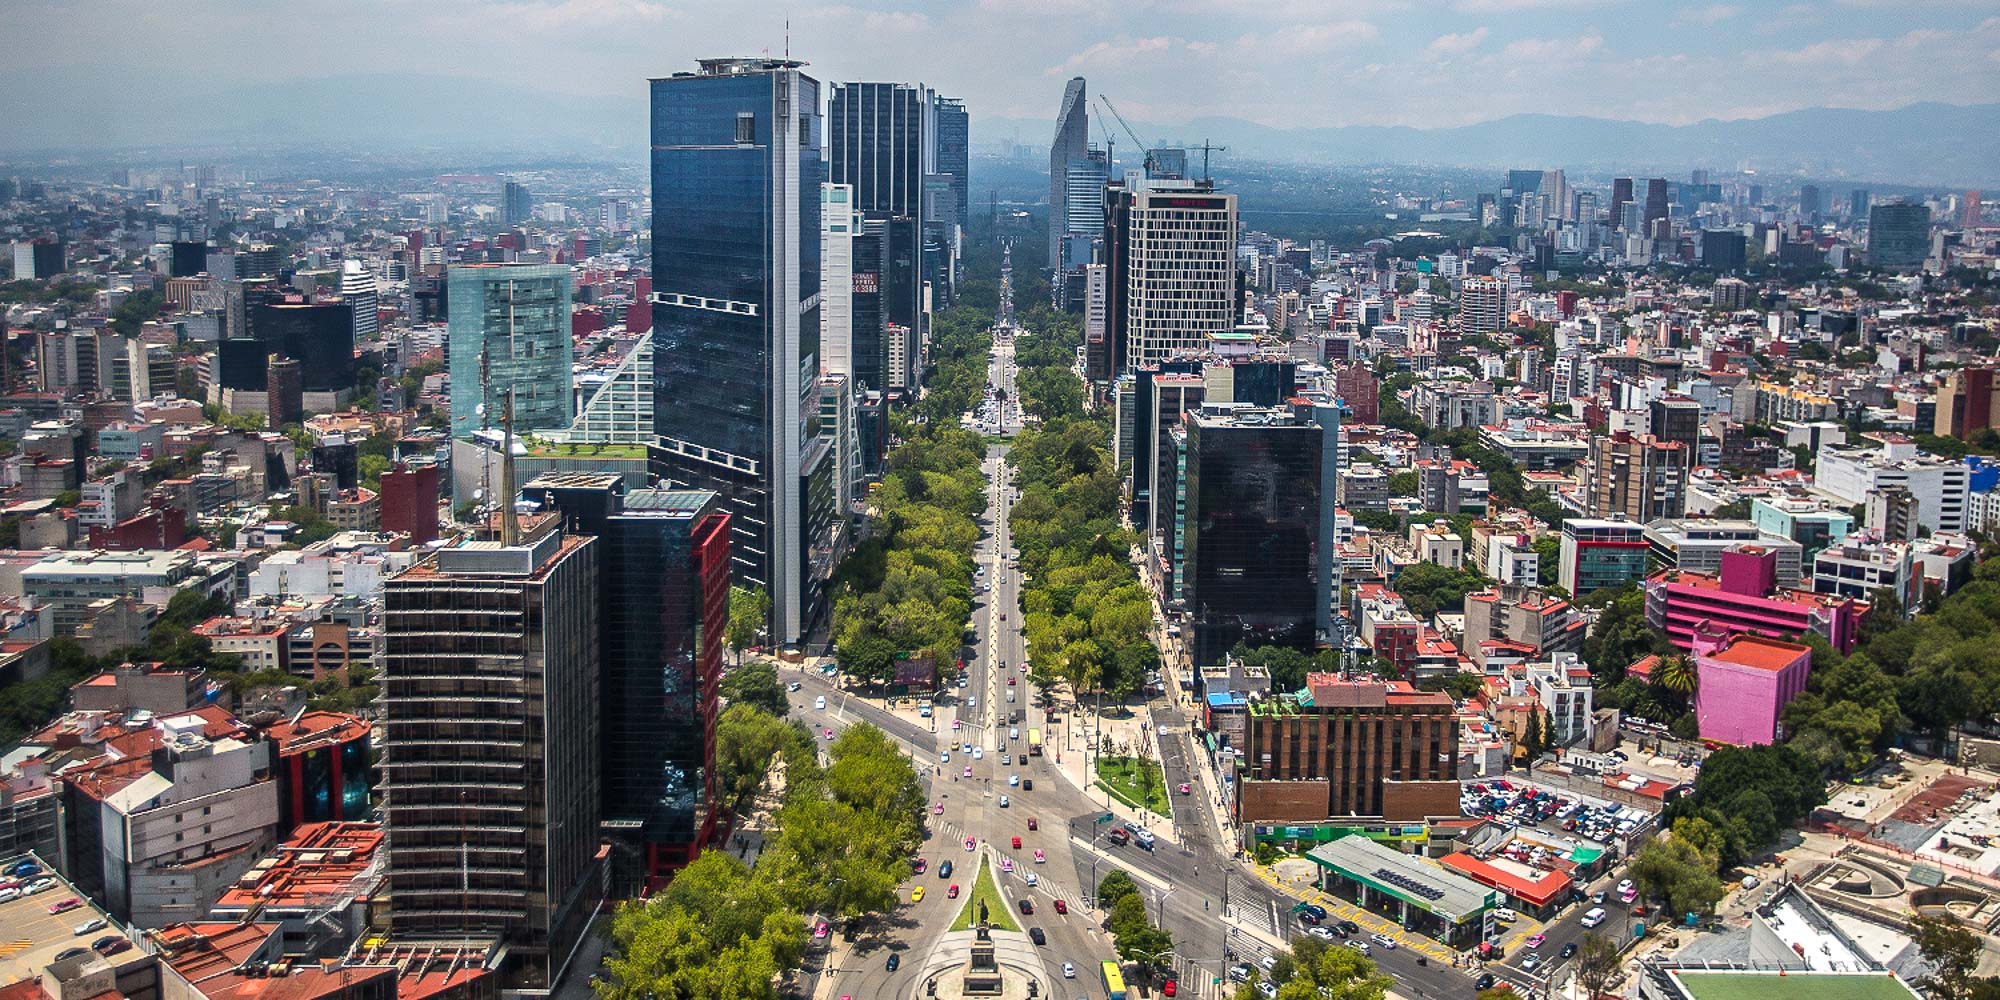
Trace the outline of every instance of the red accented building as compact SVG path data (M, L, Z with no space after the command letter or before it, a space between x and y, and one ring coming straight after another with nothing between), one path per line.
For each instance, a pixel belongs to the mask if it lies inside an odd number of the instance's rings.
M93 550L126 551L174 549L185 543L185 513L177 507L165 506L147 510L117 523L108 528L98 525L89 526L88 547Z
M361 820L369 809L369 726L354 716L332 712L304 712L295 719L271 725L265 732L276 749L280 790L280 835L285 837L304 824L338 820Z
M379 498L381 530L408 534L413 547L425 545L437 539L439 531L440 471L436 464L404 465L382 474Z

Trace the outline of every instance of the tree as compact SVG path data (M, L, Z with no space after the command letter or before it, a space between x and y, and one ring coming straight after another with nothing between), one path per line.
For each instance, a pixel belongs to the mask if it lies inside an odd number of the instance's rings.
M779 682L775 663L768 661L757 661L737 666L723 674L719 692L731 705L742 704L751 705L775 717L781 718L789 712L789 705L784 688Z
M811 739L752 704L732 704L718 718L716 726L716 763L718 780L723 792L725 808L732 812L741 811L764 785L770 773L772 764L789 741L803 737L809 744Z
M1374 963L1352 948L1333 947L1315 938L1301 937L1294 940L1289 951L1277 954L1270 981L1277 986L1276 1000L1382 1000L1395 982L1389 977L1379 973ZM1237 997L1257 996L1251 984L1245 984Z
M763 587L745 588L731 586L726 639L735 651L740 664L743 652L756 643L767 624L770 611L770 599L767 591Z
M1129 874L1119 869L1113 869L1100 878L1097 889L1099 909L1107 910L1125 896L1139 896L1139 887Z
M1698 684L1698 674L1692 660L1684 655L1670 655L1662 658L1655 670L1654 681L1662 689L1686 699L1692 696Z
M1601 995L1618 975L1620 966L1618 945L1609 936L1587 931L1579 943L1576 958L1576 978L1592 1000Z
M1628 869L1646 895L1662 900L1670 913L1710 913L1725 893L1718 875L1717 859L1699 852L1692 844L1673 838L1654 838L1633 855Z
M1973 974L1980 961L1982 948L1978 937L1951 917L1920 916L1910 918L1907 929L1928 967L1928 973L1918 982L1930 996L1939 1000L1970 1000L1977 986Z

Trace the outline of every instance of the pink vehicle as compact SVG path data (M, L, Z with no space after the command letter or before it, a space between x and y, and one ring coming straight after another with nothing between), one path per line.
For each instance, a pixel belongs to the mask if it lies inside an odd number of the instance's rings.
M1045 857L1044 852L1040 849L1035 849L1033 852L1033 857L1036 864L1041 864L1045 863Z

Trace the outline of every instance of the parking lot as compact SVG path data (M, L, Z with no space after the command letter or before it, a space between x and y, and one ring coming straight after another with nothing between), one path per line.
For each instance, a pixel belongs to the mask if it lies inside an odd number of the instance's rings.
M0 961L0 975L6 975L10 982L35 979L59 955L73 948L88 948L92 942L105 936L122 934L117 927L108 925L77 935L77 929L99 920L107 920L107 914L79 896L65 881L45 874L48 884L38 892L11 897L0 904ZM50 913L48 908L74 897L79 898L79 905L59 913ZM112 959L114 963L141 953L134 949Z

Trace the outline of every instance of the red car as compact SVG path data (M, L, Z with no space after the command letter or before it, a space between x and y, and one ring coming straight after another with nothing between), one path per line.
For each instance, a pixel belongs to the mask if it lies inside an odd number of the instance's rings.
M1017 850L1022 847L1022 839L1018 836L1013 836L1011 839L1012 848Z
M947 897L953 899L958 898L960 892L960 888L958 884L954 883L948 887L947 893Z
M1177 981L1173 980L1166 980L1162 987L1162 994L1167 997L1173 997L1177 995Z
M1027 826L1030 831L1034 831L1038 830L1038 822L1036 818L1030 817L1027 821Z
M1054 909L1059 914L1067 914L1068 908L1065 900L1059 898L1054 901Z
M60 914L80 907L84 904L82 899L72 896L49 905L46 910L51 914Z

